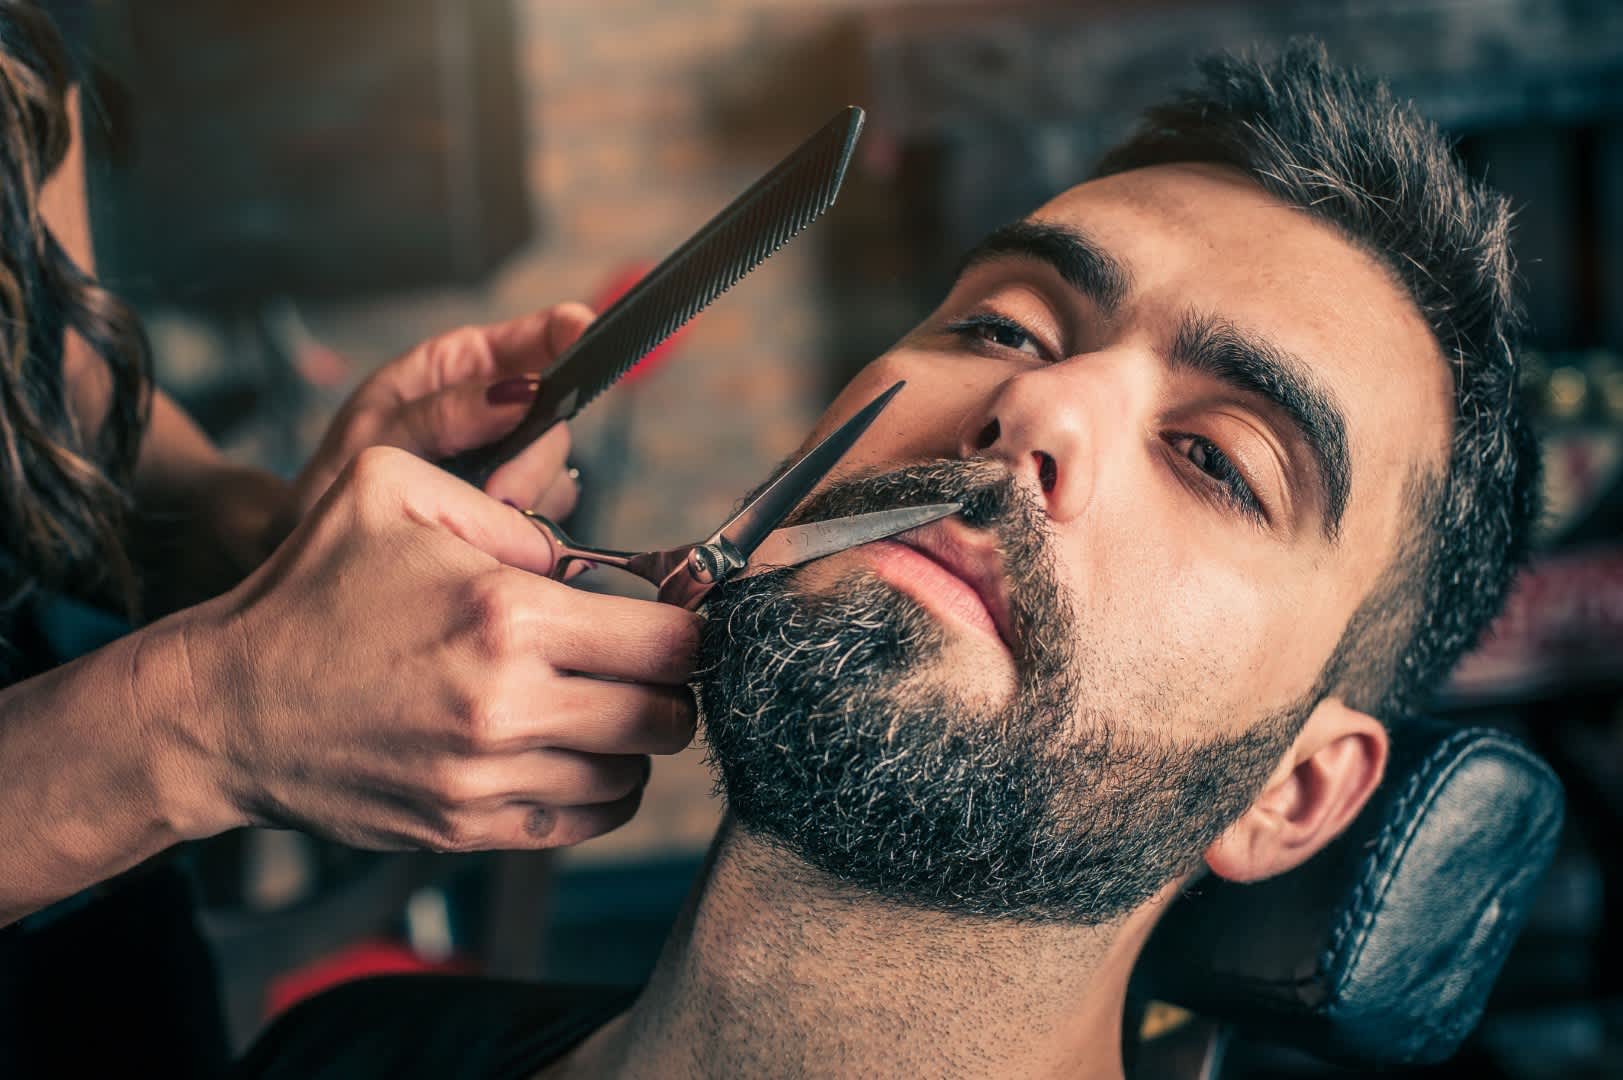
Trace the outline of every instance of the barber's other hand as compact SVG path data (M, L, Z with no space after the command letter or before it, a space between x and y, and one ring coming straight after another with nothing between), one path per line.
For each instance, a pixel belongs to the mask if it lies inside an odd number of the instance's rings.
M204 717L199 758L211 762L215 787L242 822L299 827L360 847L446 850L564 846L610 830L634 814L647 774L647 753L672 754L689 744L695 709L686 685L697 644L697 616L670 605L585 593L539 575L551 570L550 548L523 516L432 465L398 450L372 447L359 453L275 555L234 591L192 611L187 633L192 699Z
M434 461L493 442L517 425L534 396L531 378L571 345L593 319L593 311L580 303L568 303L497 325L459 329L427 341L374 372L346 401L294 487L294 520L308 512L353 457L368 446L393 446ZM576 503L577 491L564 466L569 447L568 427L560 423L519 455L495 471L484 486L487 494L557 519L566 516Z

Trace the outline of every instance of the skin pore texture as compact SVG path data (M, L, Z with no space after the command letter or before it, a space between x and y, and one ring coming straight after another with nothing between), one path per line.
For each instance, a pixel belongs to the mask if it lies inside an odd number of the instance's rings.
M1107 259L1087 273L1026 250L973 259L941 308L848 385L810 438L818 438L899 378L910 384L826 485L822 510L900 476L973 477L1007 485L1016 532L962 517L780 575L782 586L750 579L712 602L698 686L715 764L734 808L649 985L633 1005L544 1076L959 1075L1120 1077L1121 1014L1131 965L1159 914L1200 867L1242 882L1285 872L1324 846L1362 806L1385 768L1385 730L1319 687L1321 671L1352 613L1386 568L1405 528L1404 479L1443 466L1449 427L1449 374L1417 309L1373 258L1232 170L1205 166L1159 166L1090 182L1057 197L1028 220L1079 238ZM863 611L894 640L876 665L853 653L853 718L828 678L805 680L801 610ZM1235 363L1186 355L1199 340L1245 342L1340 428L1347 484L1342 513L1321 440L1285 403L1231 376ZM1002 872L943 827L967 794L1001 797L1032 822L1060 802L1070 829L988 830L1016 862L1054 854L1035 877ZM945 743L1037 764L1026 803L1006 784L951 783L951 752L910 774L906 758ZM766 636L780 626L778 684L810 700L774 702L749 671L718 674L717 656ZM788 753L799 736L846 749L867 775L853 787L848 768L775 768L751 739L776 738ZM1162 800L1112 773L1117 754L1153 748ZM1047 870L1127 865L1116 848L1145 855L1134 873L1050 875ZM888 828L894 859L874 858L871 830ZM906 741L940 712L941 738ZM771 619L749 618L755 604L790 603ZM1114 814L1077 852L1065 846ZM936 838L946 863L914 848ZM785 716L814 730L772 732Z

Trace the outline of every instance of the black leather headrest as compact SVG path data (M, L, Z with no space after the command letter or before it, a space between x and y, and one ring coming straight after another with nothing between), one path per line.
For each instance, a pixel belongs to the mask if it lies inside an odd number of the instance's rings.
M1554 855L1563 816L1562 787L1548 766L1523 744L1501 731L1426 723L1395 733L1386 780L1346 834L1297 870L1262 883L1239 885L1208 877L1172 906L1147 947L1139 972L1150 995L1235 1025L1244 1034L1308 1051L1333 1062L1357 1066L1434 1062L1449 1056L1475 1025L1512 941L1524 923L1540 877Z

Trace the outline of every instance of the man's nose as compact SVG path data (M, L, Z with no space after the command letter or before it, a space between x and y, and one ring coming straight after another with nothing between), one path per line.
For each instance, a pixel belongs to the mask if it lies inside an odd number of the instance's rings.
M1083 513L1094 491L1103 424L1111 423L1100 416L1105 410L1125 408L1125 401L1110 403L1117 396L1095 380L1080 380L1067 368L1082 358L1049 367L1029 370L1006 379L997 389L984 412L971 416L960 436L960 453L966 457L986 457L1004 462L1018 480L1041 492L1050 519L1064 524Z

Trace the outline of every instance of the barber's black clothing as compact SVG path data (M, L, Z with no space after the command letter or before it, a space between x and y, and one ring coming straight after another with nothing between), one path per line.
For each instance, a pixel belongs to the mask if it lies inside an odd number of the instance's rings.
M629 1006L639 991L625 988L552 986L464 976L410 975L370 978L350 983L302 1003L277 1020L250 1050L233 1075L241 1080L494 1080L524 1080L561 1057Z
M188 884L174 868L160 860L67 899L0 930L0 1078L15 1080L77 1076L154 1076L174 1080L219 1077L230 1059L213 961L196 925ZM0 687L26 679L102 645L129 629L123 622L100 609L38 589L0 616ZM0 553L0 581L16 566Z
M216 975L212 959L195 926L186 881L166 868L131 874L94 899L70 907L41 926L12 927L0 932L0 1076L12 1080L66 1077L122 1077L205 1078L222 1076L229 1061L222 1011L215 995Z

